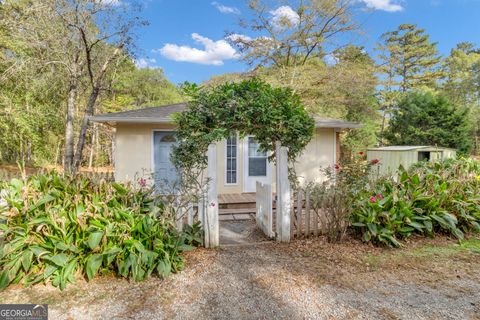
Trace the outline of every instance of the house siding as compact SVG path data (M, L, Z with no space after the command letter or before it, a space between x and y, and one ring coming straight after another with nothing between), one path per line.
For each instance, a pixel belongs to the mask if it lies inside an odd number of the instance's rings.
M153 146L152 135L154 130L176 130L173 124L118 124L116 129L115 166L115 179L122 182L135 181L141 177L149 178L153 171L153 161L152 150ZM338 146L334 144L336 136L335 129L316 129L315 135L295 163L296 172L302 184L313 181L320 182L325 178L320 169L334 165ZM238 145L237 180L237 184L226 184L225 169L225 141L217 141L217 189L219 194L243 192L244 168L244 143L239 138ZM275 187L275 166L272 165L272 177L273 187Z
M134 181L141 177L150 178L153 171L153 130L175 130L174 125L164 124L118 124L116 129L115 142L115 181L128 182ZM150 183L152 179L148 179Z
M332 167L334 165L337 151L337 145L333 143L337 140L334 129L317 129L314 136L301 155L297 160L295 164L296 173L301 183L316 182L324 181L325 176L322 170L328 167Z

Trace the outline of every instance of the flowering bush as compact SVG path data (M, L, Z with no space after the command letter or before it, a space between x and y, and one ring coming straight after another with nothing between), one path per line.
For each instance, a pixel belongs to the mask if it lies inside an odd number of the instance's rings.
M355 230L362 235L363 240L381 243L391 246L401 246L399 239L406 238L414 233L418 233L432 236L437 232L445 232L451 234L459 239L463 239L464 232L475 231L480 231L480 178L480 162L472 159L461 159L437 163L425 162L417 165L408 171L401 168L397 177L378 180L374 185L370 185L356 193L356 197L352 203L353 209L351 217L352 224Z
M364 152L358 152L353 158L350 162L342 164L341 166L337 164L334 166L335 170L335 175L328 174L326 175L335 180L337 185L344 185L350 191L348 192L356 193L361 190L368 186L371 182L371 178L372 169L378 165L379 165L380 161L376 159L371 161L367 161L366 156Z
M349 218L352 212L352 202L355 201L357 193L366 188L370 182L370 173L372 168L376 165L367 161L363 152L359 152L351 162L340 165L336 164L331 168L327 168L324 172L328 179L324 183L307 185L311 196L311 204L313 209L317 212L321 212L324 217L323 222L323 227L328 241L331 242L341 241L347 232L349 224ZM381 195L371 197L372 201L377 201L377 199L381 199Z

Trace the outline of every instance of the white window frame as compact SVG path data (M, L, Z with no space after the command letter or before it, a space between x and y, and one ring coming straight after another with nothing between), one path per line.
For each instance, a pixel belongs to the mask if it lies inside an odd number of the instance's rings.
M251 159L249 158L264 159L266 160L266 173L265 175L251 176L248 171L250 170L250 162L248 165L248 170L246 170L246 173L248 177L255 177L259 178L268 177L268 170L269 156L268 152L265 152L265 156L260 156L254 155L256 156L250 156L249 151L250 151L249 146L250 146L249 141L249 139L253 139L257 141L255 142L258 144L260 144L256 139L254 136L248 136L247 138L246 153L247 157L246 158L248 162Z
M228 139L225 139L224 158L225 158L224 162L225 166L224 173L224 184L228 186L233 186L238 185L239 177L239 173L238 175L239 169L239 137L238 133L235 134L236 142L235 148L236 150L236 155L235 159L236 167L235 174L236 180L235 178L236 183L230 183L227 181L228 169L227 162L228 159L227 155L228 155L227 151L228 145Z
M248 173L248 169L249 165L248 163L249 159L248 151L249 147L248 138L251 137L255 138L255 135L250 135L242 139L243 151L243 168L242 166L243 174L243 186L242 188L243 192L255 192L255 186L253 189L249 189L250 179L254 179L263 183L272 184L272 176L273 178L272 168L273 164L268 160L268 158L271 154L271 152L267 152L267 171L267 176L262 176L250 177Z

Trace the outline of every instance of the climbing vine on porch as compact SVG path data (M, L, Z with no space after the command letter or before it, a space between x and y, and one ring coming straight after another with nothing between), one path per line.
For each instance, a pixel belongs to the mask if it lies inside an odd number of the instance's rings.
M206 152L210 144L226 138L238 132L241 138L253 134L260 145L260 151L271 151L271 160L275 161L275 145L278 140L283 146L288 147L288 154L289 160L295 159L301 152L312 138L314 130L314 122L305 109L299 96L290 89L286 88L276 88L256 78L252 78L238 83L228 83L210 88L204 88L189 84L185 89L186 94L191 98L186 111L176 115L175 120L178 126L179 145L175 147L172 159L177 168L184 172L194 169L204 169L207 164Z

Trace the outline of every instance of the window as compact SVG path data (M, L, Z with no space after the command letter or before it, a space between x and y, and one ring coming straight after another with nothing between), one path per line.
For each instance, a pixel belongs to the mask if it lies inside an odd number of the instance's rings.
M421 161L430 161L430 152L426 151L419 151L418 154L418 159L419 163Z
M252 137L248 137L248 176L267 176L267 152L259 152L259 143Z
M236 184L237 182L237 135L233 135L226 140L226 184Z
M160 141L163 142L176 142L176 139L174 135L172 134L167 134L163 136Z

